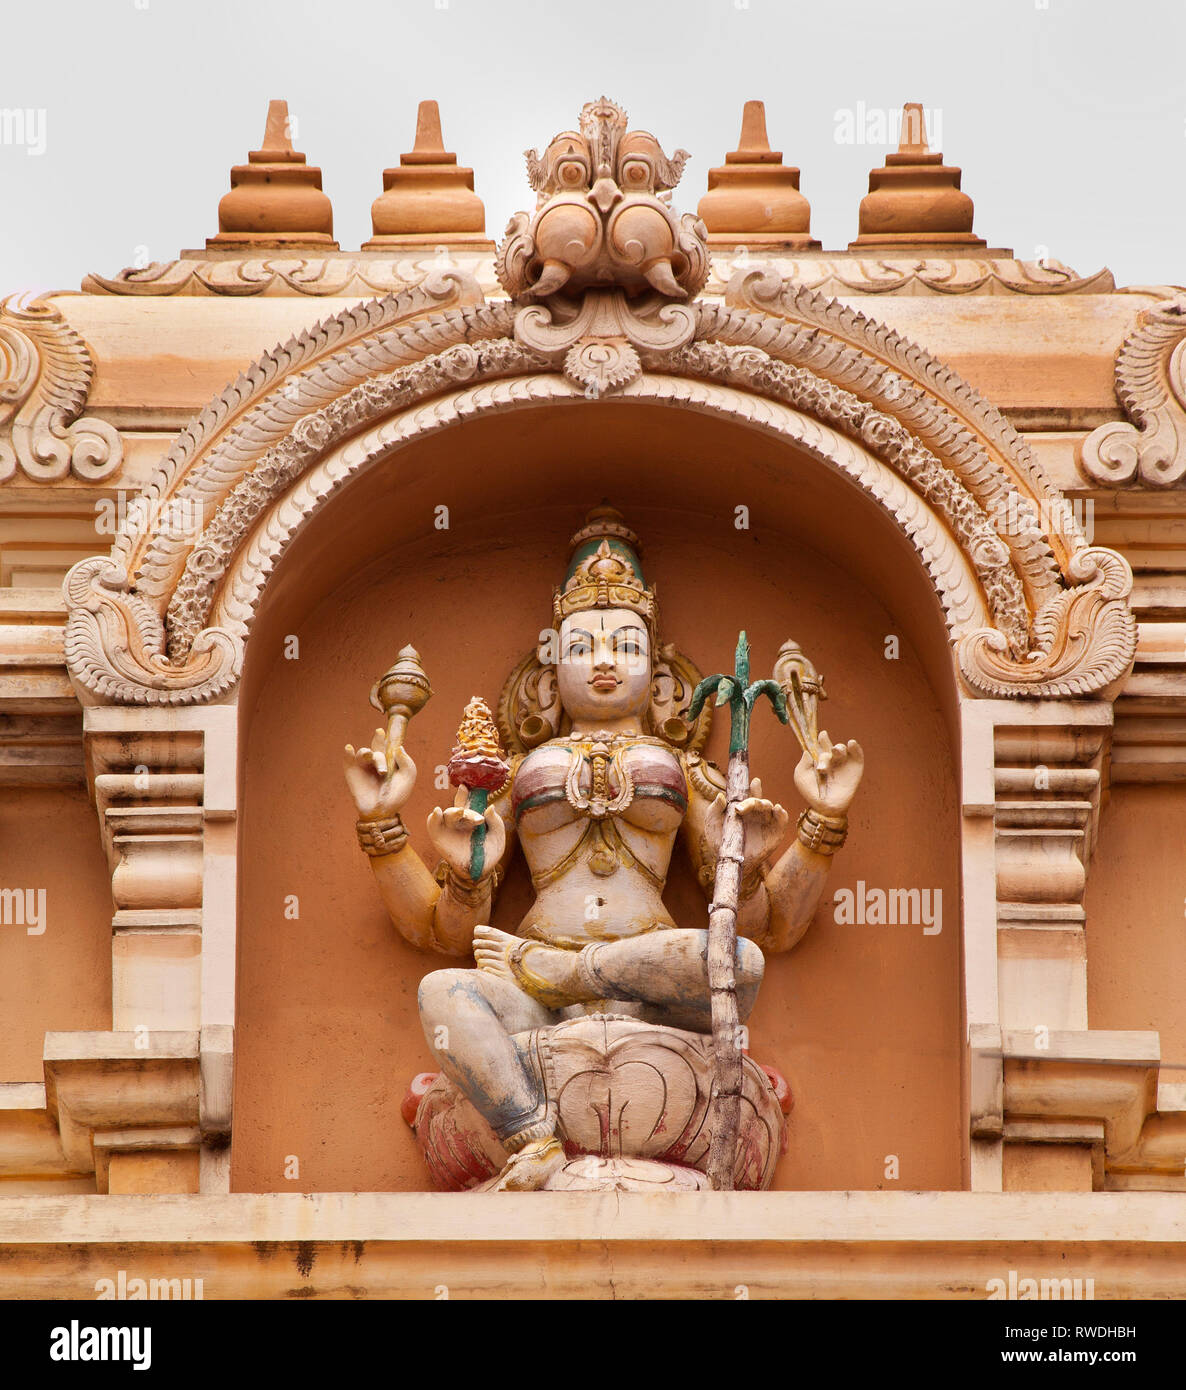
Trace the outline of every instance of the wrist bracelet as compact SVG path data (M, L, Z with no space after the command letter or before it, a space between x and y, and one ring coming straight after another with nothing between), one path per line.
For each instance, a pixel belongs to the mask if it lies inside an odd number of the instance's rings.
M488 896L492 896L500 877L496 866L475 882L458 874L446 859L442 859L438 864L433 876L442 886L443 891L447 892L456 900L468 907L477 907L484 903Z
M738 893L739 901L748 901L765 881L769 866L768 860L765 859L743 871L740 877ZM698 872L698 878L702 886L711 893L715 890L716 882L717 862L703 862Z
M396 815L376 820L359 819L356 823L356 831L360 847L369 857L379 857L400 852L408 843L408 835L400 816Z
M836 817L823 815L813 808L808 808L800 816L797 828L799 841L808 849L825 856L832 856L844 843L847 836L848 820L846 815Z

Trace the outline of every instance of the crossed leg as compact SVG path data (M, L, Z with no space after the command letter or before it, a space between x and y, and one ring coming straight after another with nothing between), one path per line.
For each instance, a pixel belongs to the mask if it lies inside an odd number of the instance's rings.
M557 1015L509 981L472 969L446 969L426 975L419 989L420 1015L426 1038L442 1069L489 1123L512 1157L493 1185L501 1190L528 1190L541 1186L551 1172L564 1161L564 1150L555 1136L555 1121L550 1115L542 1077L538 1073L530 1053L513 1035L556 1024Z
M420 1015L426 1038L442 1069L487 1120L512 1158L491 1185L500 1190L538 1189L564 1160L543 1083L530 1050L514 1036L557 1024L559 1007L602 1000L633 1000L644 1004L646 1021L698 1032L711 1030L711 1004L707 978L707 931L670 928L623 940L594 943L575 953L514 936L488 926L479 926L473 935L477 969L445 969L424 977L419 990ZM739 1015L744 1020L753 1008L765 965L761 950L743 938L737 946L736 973Z
M552 1009L603 999L635 1000L647 1005L646 1020L698 1032L711 1031L711 1002L707 974L707 930L673 928L657 930L639 936L590 944L577 953L522 939L489 926L478 926L474 934L475 957L480 974L511 983ZM764 972L764 955L753 942L741 937L737 943L735 970L739 1017L744 1020L752 1010Z

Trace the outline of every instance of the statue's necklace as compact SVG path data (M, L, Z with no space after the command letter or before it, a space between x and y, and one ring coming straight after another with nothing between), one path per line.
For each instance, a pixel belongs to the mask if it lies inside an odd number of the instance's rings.
M624 759L629 748L638 743L657 745L664 741L650 736L597 731L589 736L568 739L569 765L565 780L565 798L574 810L589 817L589 824L572 851L550 876L566 870L585 846L588 866L595 875L612 876L624 862L633 865L661 890L664 880L635 856L624 842L611 817L624 811L634 799L635 785ZM591 770L588 792L581 790L581 773L587 763ZM619 789L610 795L613 782Z
M635 791L634 783L625 764L626 740L635 737L599 732L570 746L570 759L565 781L565 797L572 808L595 819L622 812L631 804ZM582 769L588 762L591 772L588 792L583 791L580 785ZM618 790L611 795L611 781L616 782Z

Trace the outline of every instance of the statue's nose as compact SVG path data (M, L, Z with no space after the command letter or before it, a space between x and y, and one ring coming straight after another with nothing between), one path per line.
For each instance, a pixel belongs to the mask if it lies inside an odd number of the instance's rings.
M619 187L611 178L601 177L596 180L589 193L589 198L604 216L614 204L622 199L623 195Z

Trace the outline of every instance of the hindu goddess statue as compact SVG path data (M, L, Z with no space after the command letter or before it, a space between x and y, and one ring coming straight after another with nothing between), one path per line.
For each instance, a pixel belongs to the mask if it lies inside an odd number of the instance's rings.
M456 956L472 954L477 968L436 969L419 986L420 1013L426 1037L444 1075L487 1122L508 1158L486 1187L495 1190L537 1190L567 1160L540 1040L567 1020L591 1015L632 1020L685 1035L711 1032L705 927L673 921L662 897L677 836L681 835L706 896L710 898L725 818L724 778L690 746L688 726L677 719L655 724L653 698L661 652L655 592L645 583L637 538L610 508L600 508L574 537L567 576L554 596L553 627L541 635L537 675L554 683L550 723L534 716L500 776L497 742L477 740L477 761L495 769L484 813L463 784L452 807L431 812L426 832L441 861L435 876L411 847L399 814L414 786L417 768L402 744L406 718L376 732L372 748L346 749L345 774L359 813L358 831L390 918L401 935L416 946ZM807 806L787 848L788 813L765 797L758 778L737 808L745 828L737 924L736 989L742 1022L752 1008L764 973L764 952L786 951L800 939L815 911L864 766L857 742L833 743L821 732L817 757L804 752L793 779ZM518 840L535 888L535 900L513 935L490 925L494 900ZM466 712L471 731L483 712L476 701Z

